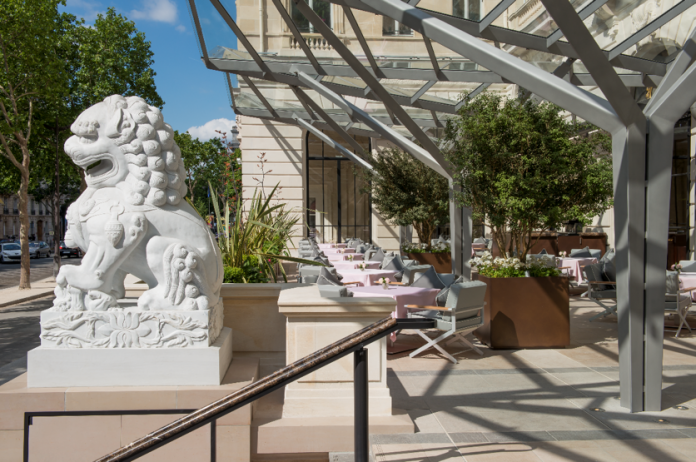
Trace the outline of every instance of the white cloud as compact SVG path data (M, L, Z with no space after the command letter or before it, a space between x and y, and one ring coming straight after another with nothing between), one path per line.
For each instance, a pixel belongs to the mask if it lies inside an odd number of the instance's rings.
M214 130L225 132L229 135L232 127L236 125L236 121L223 118L218 118L210 121L200 126L195 126L188 129L188 133L194 138L197 138L201 141L206 141L216 137L222 136Z
M179 32L183 32L182 33L186 31L186 27L185 26L180 24L181 25L177 25L175 29Z
M143 9L141 10L132 10L129 15L134 19L142 19L168 23L172 24L176 23L178 14L176 4L171 0L144 0Z
M85 0L67 0L66 4L67 8L72 12L78 10L82 10L82 14L75 12L76 16L83 17L87 21L94 21L99 13L105 13L105 10L101 4L97 2Z

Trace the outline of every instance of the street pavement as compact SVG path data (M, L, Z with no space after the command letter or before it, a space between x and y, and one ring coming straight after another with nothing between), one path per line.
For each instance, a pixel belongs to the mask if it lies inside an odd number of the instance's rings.
M19 285L21 263L17 262L0 264L0 289L15 287ZM35 259L30 260L30 281L35 282L53 276L53 257L49 258ZM61 265L70 264L80 265L81 258L62 258Z
M0 310L0 385L26 372L26 353L40 344L39 336L40 332L39 320L40 312L51 307L53 302L53 296L43 298L19 304Z

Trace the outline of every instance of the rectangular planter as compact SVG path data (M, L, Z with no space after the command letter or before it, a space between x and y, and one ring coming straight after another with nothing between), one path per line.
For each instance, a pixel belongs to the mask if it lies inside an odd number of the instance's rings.
M479 275L478 280L487 283L484 313L484 325L475 331L474 335L482 342L492 348L507 349L532 348L559 348L568 346L570 342L569 309L569 290L567 277L523 278L491 278Z
M433 266L437 273L452 273L451 253L408 253L407 255L409 259L415 260L420 264L429 264Z

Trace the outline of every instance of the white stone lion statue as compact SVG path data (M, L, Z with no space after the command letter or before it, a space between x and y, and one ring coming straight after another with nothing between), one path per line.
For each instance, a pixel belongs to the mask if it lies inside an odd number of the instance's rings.
M138 300L138 309L159 311L219 309L223 269L221 255L214 237L201 217L183 198L186 194L185 172L179 148L174 142L172 128L164 122L160 110L148 105L141 97L113 95L83 112L70 128L74 134L65 142L65 151L77 165L85 170L87 189L67 210L68 228L64 241L68 247L78 246L85 254L81 265L63 265L58 275L53 311L102 311L121 310L117 301L125 296L124 278L130 273L145 282L149 288Z

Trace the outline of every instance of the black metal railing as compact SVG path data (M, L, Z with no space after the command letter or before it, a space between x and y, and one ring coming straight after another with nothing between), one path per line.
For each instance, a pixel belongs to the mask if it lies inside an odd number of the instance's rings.
M193 431L208 424L214 424L216 420L294 381L352 353L354 354L354 446L356 462L369 462L369 419L368 356L366 346L398 330L411 329L426 329L434 327L434 320L424 319L395 319L390 317L381 320L359 331L309 355L231 394L181 418L97 460L96 462L121 462L132 461Z

